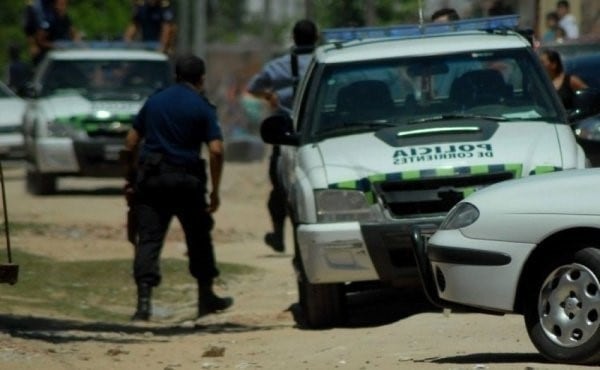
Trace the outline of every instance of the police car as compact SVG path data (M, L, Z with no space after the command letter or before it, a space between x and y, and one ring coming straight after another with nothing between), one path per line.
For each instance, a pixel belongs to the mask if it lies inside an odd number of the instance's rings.
M484 312L507 313L512 312L523 314L530 338L539 351L553 361L591 364L600 362L600 202L595 184L600 183L600 169L590 169L558 172L495 184L472 195L455 206L435 234L427 241L427 235L432 231L424 228L414 231L415 250L429 297L440 306Z
M545 72L525 37L504 27L502 22L515 23L516 17L503 17L439 25L405 26L380 29L341 29L324 33L331 41L316 50L311 64L298 89L292 117L274 116L265 120L261 129L265 142L283 145L280 172L287 194L296 240L294 264L297 272L300 303L311 327L335 325L344 319L346 292L364 281L380 281L401 284L410 282L418 276L411 244L411 230L414 225L427 224L438 225L451 208L469 194L494 183L535 174L586 167L586 159L567 122L567 116Z
M122 48L118 45L99 44L89 48L72 48L51 51L37 69L23 119L24 140L27 163L27 189L34 194L48 194L56 191L58 178L64 176L114 177L123 175L118 155L124 144L125 135L146 98L155 91L169 84L172 78L171 67L166 55L153 51Z

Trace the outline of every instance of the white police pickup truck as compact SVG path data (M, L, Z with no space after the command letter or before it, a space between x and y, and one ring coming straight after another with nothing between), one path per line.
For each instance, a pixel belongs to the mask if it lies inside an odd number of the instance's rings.
M309 325L315 327L337 324L344 319L346 289L362 281L407 282L418 277L409 234L414 224L439 224L450 209L467 195L493 183L540 173L586 167L586 157L576 142L565 112L550 82L526 38L511 30L462 30L481 27L469 20L443 26L460 30L451 31L422 27L401 27L382 30L334 30L326 37L351 40L330 42L316 49L312 63L298 88L292 116L273 116L264 121L261 131L265 142L284 145L279 171L287 193L296 239L294 264L298 277L299 299Z
M87 49L80 47L51 51L36 70L23 119L24 144L27 163L27 189L34 194L48 194L56 191L57 179L62 176L111 177L123 176L122 166L119 162L119 152L124 144L124 138L144 100L156 90L169 84L173 74L167 56L159 52L139 49L128 49L115 44L98 43Z

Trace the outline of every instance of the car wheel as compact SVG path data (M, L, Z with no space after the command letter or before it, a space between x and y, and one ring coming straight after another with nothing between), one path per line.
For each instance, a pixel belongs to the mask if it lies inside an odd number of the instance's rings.
M297 324L303 324L313 329L331 327L345 323L346 319L346 310L345 287L343 283L325 284L313 284L309 282L305 274L299 249L295 236L295 227L294 234L295 254L293 263L296 270L299 304L303 314L303 318L305 322Z
M298 288L300 300L300 305L302 309L306 323L311 328L322 328L331 327L345 323L345 292L344 285L340 283L330 284L313 284L305 280L298 280Z
M52 194L56 192L56 185L57 179L55 175L42 174L36 171L30 171L28 170L26 174L26 184L27 190L31 193L35 195L45 195Z
M554 361L584 364L596 363L600 361L600 249L592 248L584 248L569 258L563 258L560 263L544 263L548 267L541 270L528 293L528 300L525 309L525 319L529 336L536 347L544 356Z

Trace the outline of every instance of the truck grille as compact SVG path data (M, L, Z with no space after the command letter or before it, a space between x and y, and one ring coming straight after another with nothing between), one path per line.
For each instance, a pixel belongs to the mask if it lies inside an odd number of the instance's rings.
M386 181L374 183L373 187L376 194L394 217L422 216L447 212L467 195L483 187L516 177L512 171L491 173L457 175L446 177L437 177L398 181Z

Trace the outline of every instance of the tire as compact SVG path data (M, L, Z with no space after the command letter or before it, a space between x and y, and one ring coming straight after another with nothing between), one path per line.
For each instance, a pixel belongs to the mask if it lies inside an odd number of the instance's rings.
M296 238L296 229L294 226L294 245L295 253L293 263L296 271L299 303L299 305L303 313L304 322L296 322L302 326L306 326L312 329L327 328L346 323L346 310L345 287L343 283L323 284L313 284L308 281L303 266L299 248Z
M548 267L539 270L527 293L525 312L525 321L530 339L541 354L553 361L581 364L594 364L600 362L600 248L586 248L580 250L571 256L551 260L549 259L540 264Z
M56 176L52 175L43 174L35 171L28 170L26 176L26 187L28 191L32 194L37 195L45 195L54 194L56 191L56 186L57 180Z
M308 327L313 329L333 327L345 323L345 292L343 283L327 284L313 284L305 280L298 281L298 287L301 307Z

